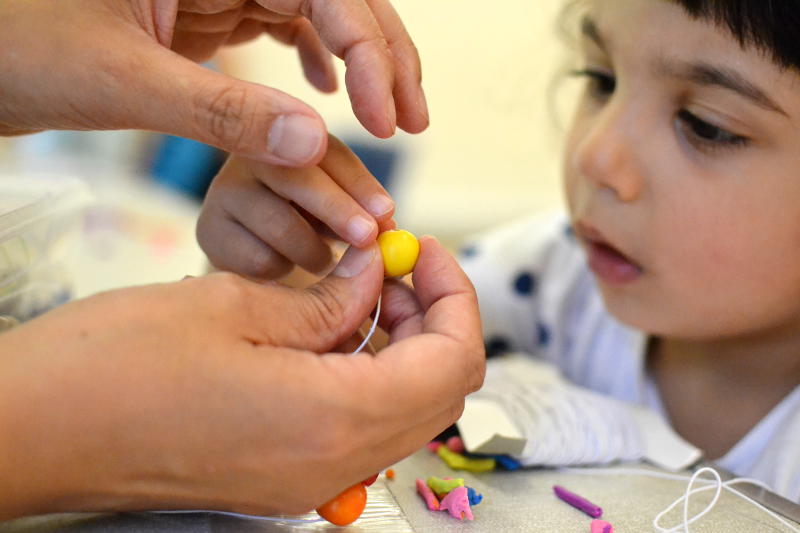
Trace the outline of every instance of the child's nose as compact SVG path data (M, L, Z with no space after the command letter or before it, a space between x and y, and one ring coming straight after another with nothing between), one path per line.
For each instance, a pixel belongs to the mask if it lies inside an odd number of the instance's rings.
M609 189L623 202L634 202L640 195L643 188L643 182L641 170L637 164L636 149L637 145L645 140L638 136L636 118L611 102L595 115L587 119L585 133L576 146L573 164L580 176L598 187Z

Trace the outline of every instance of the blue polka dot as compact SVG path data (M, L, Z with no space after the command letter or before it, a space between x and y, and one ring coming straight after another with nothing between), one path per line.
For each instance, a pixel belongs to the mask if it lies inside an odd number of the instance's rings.
M539 345L543 347L548 345L550 341L550 332L549 328L545 325L541 323L537 323L537 338Z
M534 293L536 288L536 278L531 272L523 272L516 277L513 284L514 290L517 294L524 296L528 296Z
M574 230L570 223L566 223L565 227L564 228L564 234L569 238L574 238L575 234L574 235Z
M475 245L466 245L459 250L459 255L463 258L470 258L478 255L478 247Z
M510 343L507 339L499 336L495 336L490 338L486 340L485 345L487 357L491 357L505 353L509 352L511 348Z

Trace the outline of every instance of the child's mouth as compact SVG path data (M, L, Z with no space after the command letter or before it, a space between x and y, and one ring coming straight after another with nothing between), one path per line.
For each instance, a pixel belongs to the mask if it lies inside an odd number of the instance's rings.
M604 237L595 229L590 226L578 223L575 228L577 232L587 245L588 263L590 268L600 281L610 284L621 285L635 281L642 273L642 268L606 241Z

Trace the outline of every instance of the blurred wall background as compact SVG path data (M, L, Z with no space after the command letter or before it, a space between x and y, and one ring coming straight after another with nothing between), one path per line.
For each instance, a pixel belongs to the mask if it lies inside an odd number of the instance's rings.
M416 233L431 233L452 244L467 234L531 211L554 208L562 205L559 181L561 141L569 116L568 109L575 96L575 82L555 83L569 56L557 33L557 22L564 0L509 0L498 5L472 0L396 0L392 3L403 19L421 54L423 69L423 83L430 107L431 125L426 132L413 136L402 133L383 141L369 137L354 118L343 89L334 95L319 94L305 82L294 50L266 39L228 51L224 58L225 69L250 80L277 87L308 102L322 114L332 132L348 141L369 144L400 153L392 190L398 205L398 223Z

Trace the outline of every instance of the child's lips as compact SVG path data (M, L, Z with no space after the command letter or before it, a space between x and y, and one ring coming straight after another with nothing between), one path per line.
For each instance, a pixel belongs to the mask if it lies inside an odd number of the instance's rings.
M579 237L587 244L588 260L589 267L601 281L611 284L620 285L635 281L642 273L642 268L613 245L595 228L587 224L579 222L575 224L575 230Z

